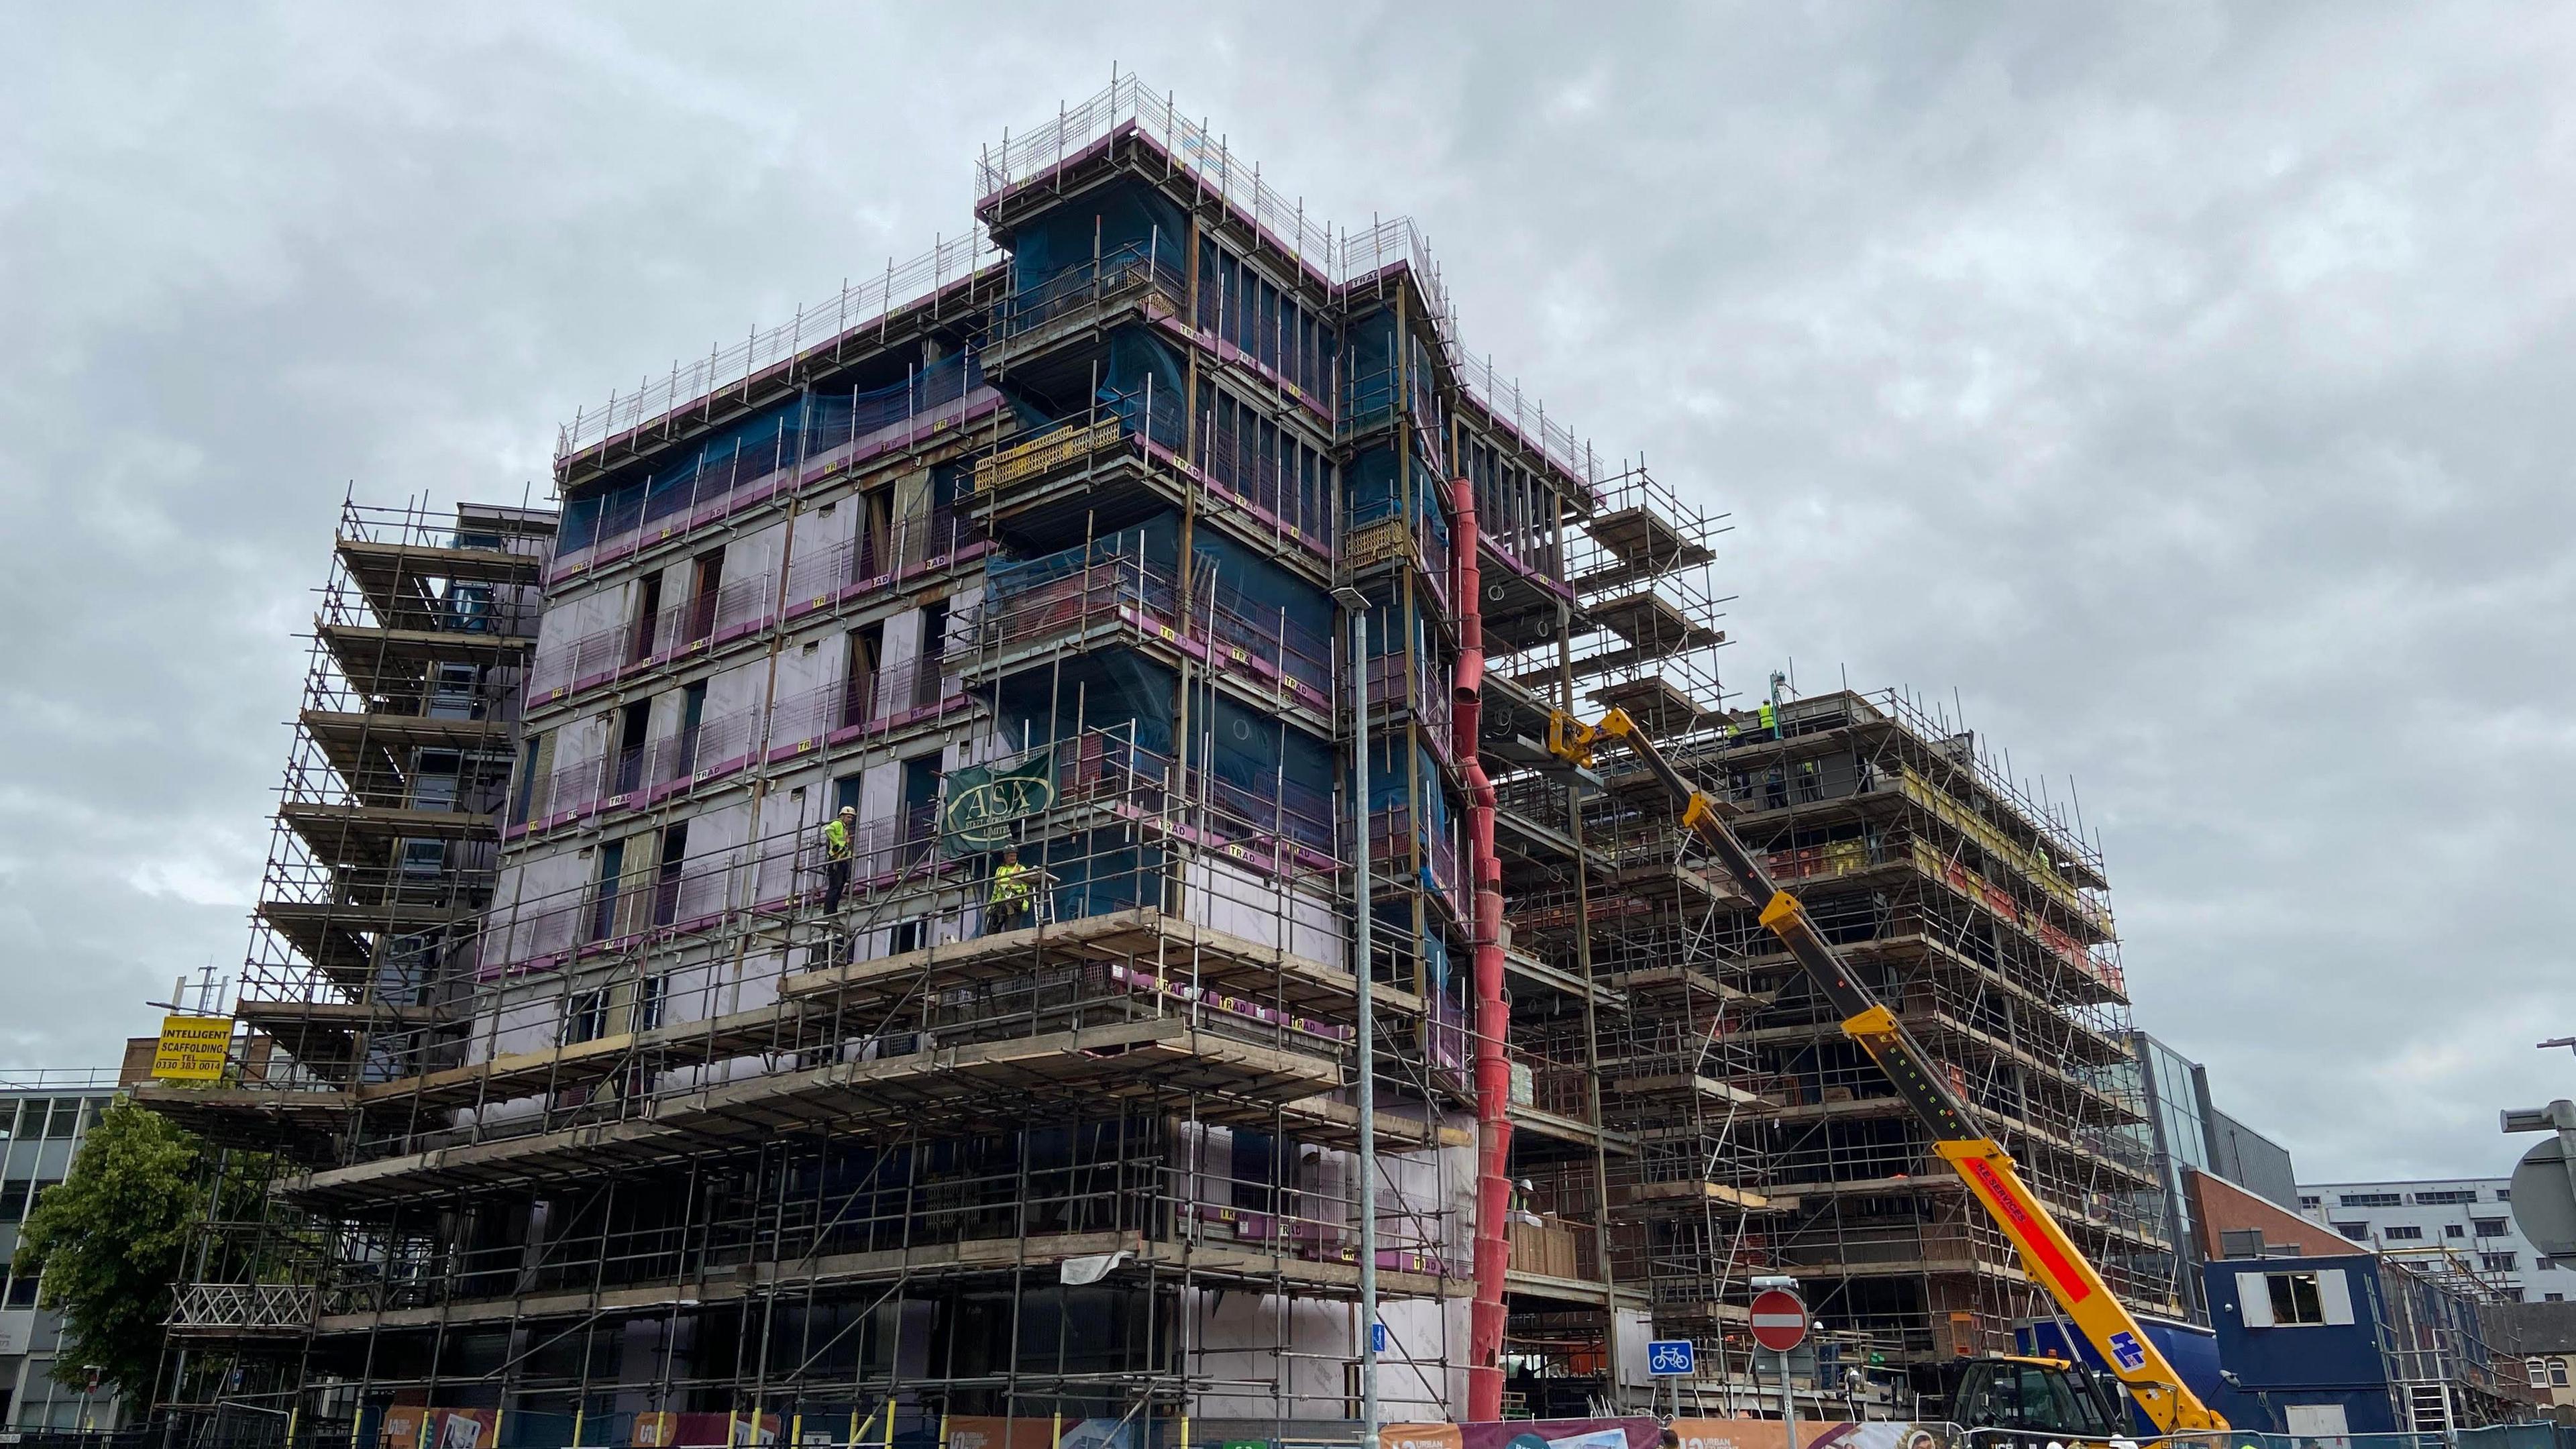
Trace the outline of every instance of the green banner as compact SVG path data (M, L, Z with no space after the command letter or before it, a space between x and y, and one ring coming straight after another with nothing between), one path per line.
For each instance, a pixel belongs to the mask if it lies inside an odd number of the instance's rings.
M1055 801L1052 748L1039 750L1016 764L972 766L949 772L943 779L942 830L944 852L953 857L997 850L1014 842L1012 824L1047 809Z

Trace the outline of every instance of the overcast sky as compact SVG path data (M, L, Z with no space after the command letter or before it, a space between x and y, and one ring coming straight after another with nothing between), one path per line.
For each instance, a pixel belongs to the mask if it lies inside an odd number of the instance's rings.
M1325 217L1414 214L1432 237L1474 351L1489 352L1606 454L1633 454L1735 525L1723 557L1736 687L1794 658L1802 686L1903 684L1949 699L2027 775L2073 776L2107 850L2139 1023L2209 1065L2220 1105L2289 1145L2305 1178L2502 1173L2527 1141L2497 1135L2495 1108L2576 1094L2576 1062L2531 1044L2576 1030L2567 966L2576 784L2576 490L2569 489L2576 10L2368 5L1447 7L934 8L756 8L753 24L657 7L0 7L0 616L0 1065L109 1066L178 972L239 962L338 502L543 496L556 426L580 407L967 228L976 150L1135 69Z

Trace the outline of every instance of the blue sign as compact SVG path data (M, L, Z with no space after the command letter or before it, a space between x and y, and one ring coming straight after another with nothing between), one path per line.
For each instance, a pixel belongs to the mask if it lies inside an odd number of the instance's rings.
M2126 1331L2119 1331L2110 1336L2109 1345L2115 1361L2121 1369L2131 1371L2142 1369L2146 1362L2146 1353L2134 1335Z
M1655 1376L1687 1376L1695 1373L1695 1347L1691 1340L1655 1340L1647 1344L1649 1373Z
M1389 1350L1389 1335L1386 1326L1382 1322L1371 1325L1371 1348L1374 1353L1384 1356Z

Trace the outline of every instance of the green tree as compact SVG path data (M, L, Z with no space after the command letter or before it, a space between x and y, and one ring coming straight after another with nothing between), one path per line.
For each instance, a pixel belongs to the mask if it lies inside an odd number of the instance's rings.
M66 1179L45 1192L23 1225L18 1252L18 1269L42 1271L42 1304L63 1314L63 1344L54 1365L57 1379L80 1385L92 1364L123 1393L148 1395L155 1381L167 1316L191 1231L204 1212L200 1147L190 1134L149 1110L121 1100L110 1106L86 1136Z

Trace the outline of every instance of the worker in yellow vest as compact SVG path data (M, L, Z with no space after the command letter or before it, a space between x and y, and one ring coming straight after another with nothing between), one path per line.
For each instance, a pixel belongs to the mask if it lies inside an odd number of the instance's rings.
M1006 847L992 874L984 925L987 934L1028 925L1038 871L1019 862L1016 847Z
M825 862L825 903L827 913L837 913L851 878L853 851L854 807L844 806L826 826L824 832Z

